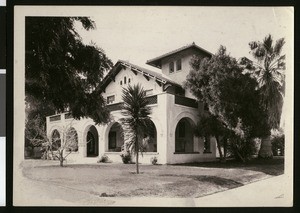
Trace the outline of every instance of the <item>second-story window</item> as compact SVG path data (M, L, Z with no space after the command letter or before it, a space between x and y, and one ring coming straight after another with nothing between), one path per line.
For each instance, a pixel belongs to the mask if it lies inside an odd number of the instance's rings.
M124 84L126 84L126 75L124 78Z
M178 71L182 69L181 59L178 59L176 62L176 70Z
M111 96L107 96L107 104L112 104L115 100L115 96L113 95Z
M170 62L169 65L169 73L173 73L174 71L174 62Z

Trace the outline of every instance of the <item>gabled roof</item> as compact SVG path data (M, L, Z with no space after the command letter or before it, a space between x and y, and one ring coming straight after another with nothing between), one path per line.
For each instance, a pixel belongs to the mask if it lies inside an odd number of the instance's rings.
M155 80L159 85L163 84L164 85L170 84L175 86L178 87L182 88L183 87L179 84L173 81L167 77L160 73L146 69L137 65L135 65L126 61L122 60L118 60L118 61L114 66L108 73L105 77L102 82L101 89L104 90L110 82L115 80L115 77L122 69L127 67L128 68L134 73L137 75L138 73L142 74L148 81L151 78Z
M187 49L193 48L201 52L210 57L210 56L214 55L213 54L197 45L193 42L194 43L190 44L187 45L172 51L162 55L149 60L147 60L146 64L156 67L161 68L161 63L162 59L163 59L174 54L178 53Z

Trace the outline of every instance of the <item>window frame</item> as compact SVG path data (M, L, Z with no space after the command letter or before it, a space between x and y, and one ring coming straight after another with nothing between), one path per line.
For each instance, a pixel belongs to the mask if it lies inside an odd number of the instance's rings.
M113 104L115 101L115 95L110 95L106 97L106 101L107 105ZM114 99L110 102L109 103L109 98L113 98Z
M171 74L175 72L174 61L171 61L169 64L169 73Z
M176 71L181 71L182 69L182 62L181 58L179 59L177 59L176 62ZM180 69L178 69L178 67L180 64ZM179 62L180 62L180 63L179 64Z

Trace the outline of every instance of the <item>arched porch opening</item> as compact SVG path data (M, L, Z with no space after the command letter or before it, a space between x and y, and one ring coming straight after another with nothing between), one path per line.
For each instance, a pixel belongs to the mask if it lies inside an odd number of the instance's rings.
M194 123L190 118L186 117L183 118L178 121L175 132L175 152L181 153L185 153L194 152Z
M94 127L93 125L89 127L86 137L87 149L86 148L87 153L87 157L94 157L98 156L98 152L99 152L98 148L99 138L98 132L95 126Z
M53 131L51 135L51 149L54 151L58 150L61 146L61 139L59 131L56 129L54 130Z
M144 152L157 152L157 131L154 123L151 120L149 128L149 132L144 134L142 142L142 148Z
M110 127L110 128L108 136L108 140L107 152L121 152L124 144L123 129L120 123L116 122Z
M76 130L74 129L76 128L70 127L67 132L66 136L67 150L68 151L77 152L78 150L78 135Z

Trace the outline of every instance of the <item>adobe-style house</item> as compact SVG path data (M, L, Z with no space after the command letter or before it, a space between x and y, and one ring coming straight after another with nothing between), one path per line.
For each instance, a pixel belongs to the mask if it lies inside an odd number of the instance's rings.
M193 43L163 55L147 61L147 64L161 69L162 73L149 70L135 65L125 61L119 60L105 77L102 86L104 91L102 95L107 101L107 106L111 113L112 119L110 123L103 125L95 125L92 119L86 119L74 120L69 113L65 113L49 116L47 118L47 134L51 137L62 135L62 128L69 125L77 134L78 144L78 148L77 152L72 152L68 157L68 162L71 161L78 163L95 163L100 155L106 154L112 162L123 162L120 156L124 141L122 134L122 125L120 121L122 117L121 111L122 99L122 88L130 84L135 84L139 83L143 86L152 109L151 119L153 123L154 129L153 134L149 136L145 135L149 140L145 140L145 152L140 157L140 162L149 164L151 157L157 157L159 164L170 164L194 162L213 161L216 159L216 147L214 138L204 140L193 135L193 127L201 117L200 115L204 113L204 107L202 103L198 103L190 92L182 86L190 69L190 61L193 55L199 55L203 57L211 57L212 54Z

